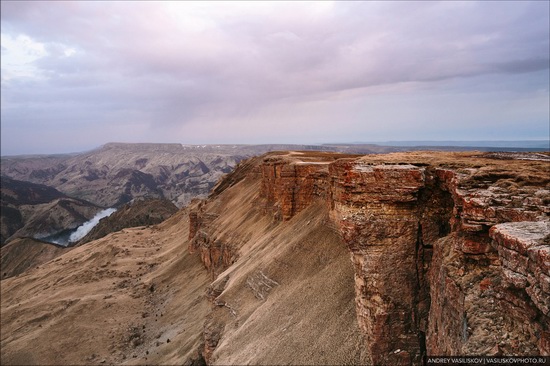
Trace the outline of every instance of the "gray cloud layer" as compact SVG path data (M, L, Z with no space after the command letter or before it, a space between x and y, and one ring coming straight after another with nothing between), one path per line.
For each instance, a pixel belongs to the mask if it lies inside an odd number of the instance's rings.
M2 45L2 153L81 150L110 141L158 141L196 143L316 142L403 139L517 139L548 138L549 104L549 3L545 1L523 2L296 2L250 3L222 2L191 3L125 2L24 2L1 2L2 35L13 40L22 35L32 40L37 56L18 70L11 46Z

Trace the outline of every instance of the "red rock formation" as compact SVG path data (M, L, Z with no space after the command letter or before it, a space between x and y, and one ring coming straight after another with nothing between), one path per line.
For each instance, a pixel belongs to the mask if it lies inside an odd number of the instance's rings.
M435 243L430 272L430 282L431 306L428 320L429 328L427 334L427 353L434 355L543 355L548 354L547 341L549 325L548 313L536 309L537 300L548 303L548 295L539 290L540 286L533 284L530 288L535 296L531 299L506 285L507 274L511 274L510 280L526 284L521 277L510 272L507 263L516 259L515 269L528 267L526 259L520 260L516 252L509 251L510 242L521 242L534 235L540 237L542 232L549 233L548 222L525 223L530 220L544 220L548 209L542 198L523 193L517 196L511 192L489 183L483 187L478 187L468 174L447 171L438 173L445 186L451 193L455 204L451 221L454 232ZM516 226L528 228L521 235L513 240L503 238L502 229ZM538 268L538 278L544 279L540 257L531 268ZM550 250L547 244L533 246L544 252ZM508 224L498 224L507 221L516 221ZM539 205L532 205L535 200Z
M500 224L491 228L490 235L501 259L500 277L502 281L502 292L498 297L501 308L509 314L513 313L515 317L507 319L516 323L511 326L520 326L527 322L533 325L525 329L530 339L538 339L537 346L541 354L550 355L550 335L549 331L550 303L550 222L521 222ZM514 306L516 304L520 304L524 307L523 311Z
M328 161L314 162L294 161L278 156L265 158L260 168L262 177L261 190L260 194L265 200L265 207L267 211L271 211L277 220L287 220L311 204L314 198L325 197L328 191Z
M424 355L548 355L550 340L549 302L550 286L549 261L550 255L548 214L550 191L541 187L540 178L533 178L534 183L518 189L507 189L502 180L516 179L514 173L493 172L489 169L480 174L479 170L461 162L440 164L431 155L406 157L398 163L393 158L384 163L381 158L320 158L305 154L268 154L258 163L261 205L278 220L288 220L316 200L325 200L333 227L347 243L355 269L356 308L359 325L364 334L370 361L375 364L420 364ZM200 250L204 265L218 273L238 259L230 241L220 241L208 223L212 219L200 209L190 214L192 247Z
M190 252L194 252L199 251L203 263L208 271L212 274L212 278L214 278L225 269L235 262L237 256L231 243L219 238L212 233L213 229L209 224L218 216L199 211L191 211L189 215L190 225L190 235L189 248Z

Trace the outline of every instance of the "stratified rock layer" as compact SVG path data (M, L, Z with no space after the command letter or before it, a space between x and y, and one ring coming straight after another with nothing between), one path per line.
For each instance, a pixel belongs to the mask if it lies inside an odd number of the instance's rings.
M549 355L548 295L550 184L546 155L460 153L409 153L361 157L309 152L272 153L243 162L216 186L207 200L196 201L159 225L124 229L79 247L62 249L19 240L2 248L1 318L0 363L5 364L232 364L361 364L392 365L421 364L424 355Z
M316 202L323 202L329 215L326 222L347 244L355 271L355 301L358 323L364 335L368 361L374 364L421 364L424 355L549 355L549 314L549 233L550 193L547 161L495 160L491 156L472 153L418 153L357 157L294 152L269 154L258 160L252 174L260 175L260 198L257 204L276 221L289 221ZM190 215L192 248L200 250L205 265L215 276L239 260L239 242L216 236L217 212L204 209L211 203L204 201Z
M410 165L367 165L349 161L341 161L330 167L333 178L332 216L352 253L352 259L355 269L356 306L359 324L366 337L366 341L373 364L421 362L421 332L418 310L419 293L422 286L422 267L418 268L418 257L422 256L419 240L420 217L415 203L425 180L425 169Z

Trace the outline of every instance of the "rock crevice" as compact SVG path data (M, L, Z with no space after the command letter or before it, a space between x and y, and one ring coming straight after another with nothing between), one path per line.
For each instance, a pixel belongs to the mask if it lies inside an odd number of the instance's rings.
M364 336L369 361L375 364L421 364L425 355L549 355L550 328L548 298L550 293L549 190L536 176L532 185L519 173L483 171L467 162L439 163L431 157L408 156L401 161L395 159L344 157L336 155L318 157L302 153L278 153L257 160L260 184L258 204L277 221L288 221L314 202L324 202L329 219L327 224L341 236L350 251L355 274L355 301L358 324ZM200 249L203 261L208 268L216 267L218 274L237 260L236 252L228 242L221 245L208 228L209 217L199 209L190 214L192 249ZM523 183L519 188L514 185L514 179Z

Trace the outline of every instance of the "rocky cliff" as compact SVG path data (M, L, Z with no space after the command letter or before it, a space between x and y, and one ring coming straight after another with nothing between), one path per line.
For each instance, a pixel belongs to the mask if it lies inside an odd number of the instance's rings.
M78 247L63 249L62 254L38 251L35 255L9 260L20 273L1 278L1 364L284 364L355 364L398 365L422 364L423 355L549 355L549 237L550 181L547 155L458 153L415 153L365 156L304 152L279 152L243 161L214 188L207 200L196 200L161 224L124 229Z
M550 197L548 167L549 161L546 156L466 153L413 153L378 156L349 157L334 154L294 153L269 154L257 160L254 167L248 167L249 175L257 178L257 193L251 190L250 196L257 208L276 222L293 221L312 206L321 205L327 216L323 224L344 241L351 254L355 280L355 305L358 324L363 335L367 361L374 364L421 364L424 355L549 355L549 319ZM229 268L238 264L248 239L236 235L227 237L220 227L227 206L212 200L199 203L190 215L191 249L200 251L204 265L219 282ZM207 360L215 360L217 342L207 342ZM211 297L215 303L223 291L216 290ZM260 287L271 288L273 284L267 279Z

